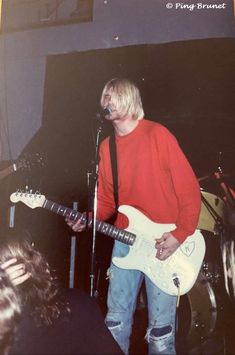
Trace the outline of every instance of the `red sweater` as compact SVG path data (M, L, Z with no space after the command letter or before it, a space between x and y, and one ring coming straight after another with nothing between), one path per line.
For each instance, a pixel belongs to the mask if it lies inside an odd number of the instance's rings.
M118 172L119 198L119 205L129 205L138 209L154 222L163 223L173 223L177 226L173 231L169 231L182 243L187 236L191 235L196 229L201 206L200 191L199 184L191 167L185 156L179 146L175 137L163 126L157 123L146 120L141 120L136 128L130 133L124 136L116 136ZM109 138L107 138L101 143L100 150L99 179L98 190L98 204L97 215L98 219L105 220L112 216L115 210L115 206L113 194L113 186L109 147ZM121 228L126 228L128 223L124 215L119 213L115 224Z

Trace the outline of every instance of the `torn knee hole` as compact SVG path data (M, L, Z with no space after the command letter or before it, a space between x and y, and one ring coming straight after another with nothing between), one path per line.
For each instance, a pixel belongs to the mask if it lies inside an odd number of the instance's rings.
M164 336L168 334L170 335L172 331L172 327L169 325L167 326L166 326L159 328L152 328L150 331L150 336L156 337L160 337Z
M121 323L122 322L118 321L107 320L106 323L106 325L109 329L114 328L120 327Z
M169 325L159 328L155 327L151 328L148 329L147 332L145 339L149 342L151 338L152 341L160 339L164 339L171 336L172 332L172 327Z

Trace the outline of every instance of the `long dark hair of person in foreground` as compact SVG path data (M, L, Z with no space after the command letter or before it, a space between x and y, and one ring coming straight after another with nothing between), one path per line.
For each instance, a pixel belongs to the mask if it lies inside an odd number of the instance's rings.
M8 354L8 350L10 346L13 341L20 318L21 311L19 299L16 289L9 278L6 272L0 266L0 354L6 355Z
M23 263L24 267L24 272L30 274L29 278L23 283L18 285L17 287L20 300L22 306L27 305L31 306L33 318L38 325L49 325L53 323L53 321L59 317L62 308L69 310L67 305L59 294L59 289L57 279L53 273L48 263L39 251L35 249L33 243L32 243L26 239L21 239L19 240L14 238L10 239L0 242L0 264L13 258L17 259L15 264Z

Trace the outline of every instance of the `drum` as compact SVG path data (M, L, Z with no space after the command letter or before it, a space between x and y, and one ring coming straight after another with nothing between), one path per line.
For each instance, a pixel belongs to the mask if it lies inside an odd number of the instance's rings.
M180 303L178 311L177 324L177 343L180 348L181 344L184 349L187 347L193 348L199 346L210 337L215 329L218 315L217 311L215 294L213 290L210 282L208 282L207 278L201 271L196 282L192 289L185 295L180 297Z
M202 201L201 205L201 209L199 217L199 220L197 228L203 230L215 233L216 235L218 232L219 224L217 223L221 221L223 224L225 221L225 204L223 200L217 196L211 193L205 191L201 191Z

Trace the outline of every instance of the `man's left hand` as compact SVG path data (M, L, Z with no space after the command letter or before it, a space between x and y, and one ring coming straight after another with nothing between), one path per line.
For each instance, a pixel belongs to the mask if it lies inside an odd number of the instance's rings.
M167 232L163 234L161 238L156 240L156 242L155 246L157 250L156 256L159 260L163 260L167 259L170 255L174 253L177 248L179 247L180 243L170 232Z

